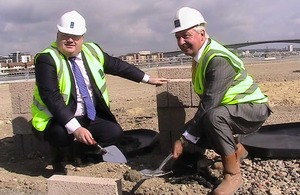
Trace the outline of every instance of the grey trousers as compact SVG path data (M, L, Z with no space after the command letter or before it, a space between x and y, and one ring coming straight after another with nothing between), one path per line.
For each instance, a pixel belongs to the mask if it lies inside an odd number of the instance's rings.
M202 134L197 144L203 145L200 142L207 142L210 147L221 156L227 156L234 153L236 149L236 143L233 135L240 134L248 134L257 131L263 124L270 114L270 110L267 106L263 105L262 110L262 116L259 120L255 119L255 121L249 121L249 119L246 120L247 117L239 116L234 116L230 113L230 109L227 108L229 107L221 106L213 109L209 111L205 114L201 124L201 129L203 129Z

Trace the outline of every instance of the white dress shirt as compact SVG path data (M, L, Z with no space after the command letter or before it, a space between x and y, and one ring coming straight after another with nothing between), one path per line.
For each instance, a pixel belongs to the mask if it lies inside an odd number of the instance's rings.
M78 56L77 55L75 61L79 67L81 71L88 89L88 91L93 102L95 102L94 99L94 93L93 95L91 84L89 79L85 68L83 62L82 57L80 52ZM77 98L77 108L74 116L82 116L86 114L86 111L84 102L78 87L77 84L76 79L75 81L76 90ZM69 121L65 126L65 127L70 135L71 134L81 126L77 119L75 117ZM149 75L145 74L142 80L142 82L147 83L149 80ZM72 71L73 75L74 77L74 75L71 62L69 61L68 61Z

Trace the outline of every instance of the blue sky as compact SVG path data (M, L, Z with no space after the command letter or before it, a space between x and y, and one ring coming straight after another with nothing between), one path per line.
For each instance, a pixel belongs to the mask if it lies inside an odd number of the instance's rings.
M149 50L153 52L178 50L174 35L169 33L173 27L173 19L177 10L181 7L188 6L198 9L203 15L208 24L207 29L210 36L215 39L224 44L229 44L250 41L257 41L283 39L295 39L300 38L300 15L299 6L300 2L297 0L275 0L271 1L251 0L144 0L65 0L1 0L0 13L0 29L1 33L0 40L1 45L0 50L0 55L7 55L15 51L28 52L34 54L45 48L53 41L55 41L57 29L56 25L60 16L67 11L76 10L85 17L87 25L87 32L85 36L85 41L92 41L96 42L108 53L115 56L145 50ZM296 43L295 47L299 47Z

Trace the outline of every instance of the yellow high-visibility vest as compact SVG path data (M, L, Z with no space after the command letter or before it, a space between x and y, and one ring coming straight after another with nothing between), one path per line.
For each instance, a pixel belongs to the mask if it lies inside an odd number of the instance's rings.
M199 61L198 66L195 73L192 78L195 92L200 95L204 94L205 89L204 89L206 69L210 61L214 57L219 56L225 58L233 68L236 73L234 80L231 87L227 91L224 96L221 102L221 105L232 104L245 103L249 102L256 103L266 103L269 99L263 94L258 86L253 80L251 76L247 74L243 63L238 57L223 46L215 41L211 39L211 42L207 46L204 51Z
M104 56L101 50L96 44L92 43L83 43L82 50L86 58L87 62L95 81L97 86L100 91L107 106L109 107L109 99L105 76L104 71ZM65 57L57 49L57 45L55 41L52 45L36 55L35 60L41 53L47 53L51 55L55 62L58 79L58 83L60 91L67 106L71 95L71 74L68 68L68 63ZM42 100L39 93L37 86L35 85L34 89L33 100L31 107L32 119L32 124L35 129L39 131L44 131L52 115L45 104Z

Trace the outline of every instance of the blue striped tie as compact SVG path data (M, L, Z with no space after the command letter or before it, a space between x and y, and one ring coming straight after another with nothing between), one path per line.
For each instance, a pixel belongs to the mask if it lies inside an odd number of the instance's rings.
M79 68L79 67L75 61L76 57L70 57L69 59L72 65L73 70L76 80L78 87L84 101L86 108L87 115L89 119L94 120L96 115L96 111L90 96L88 92L86 84L84 80L84 78Z

